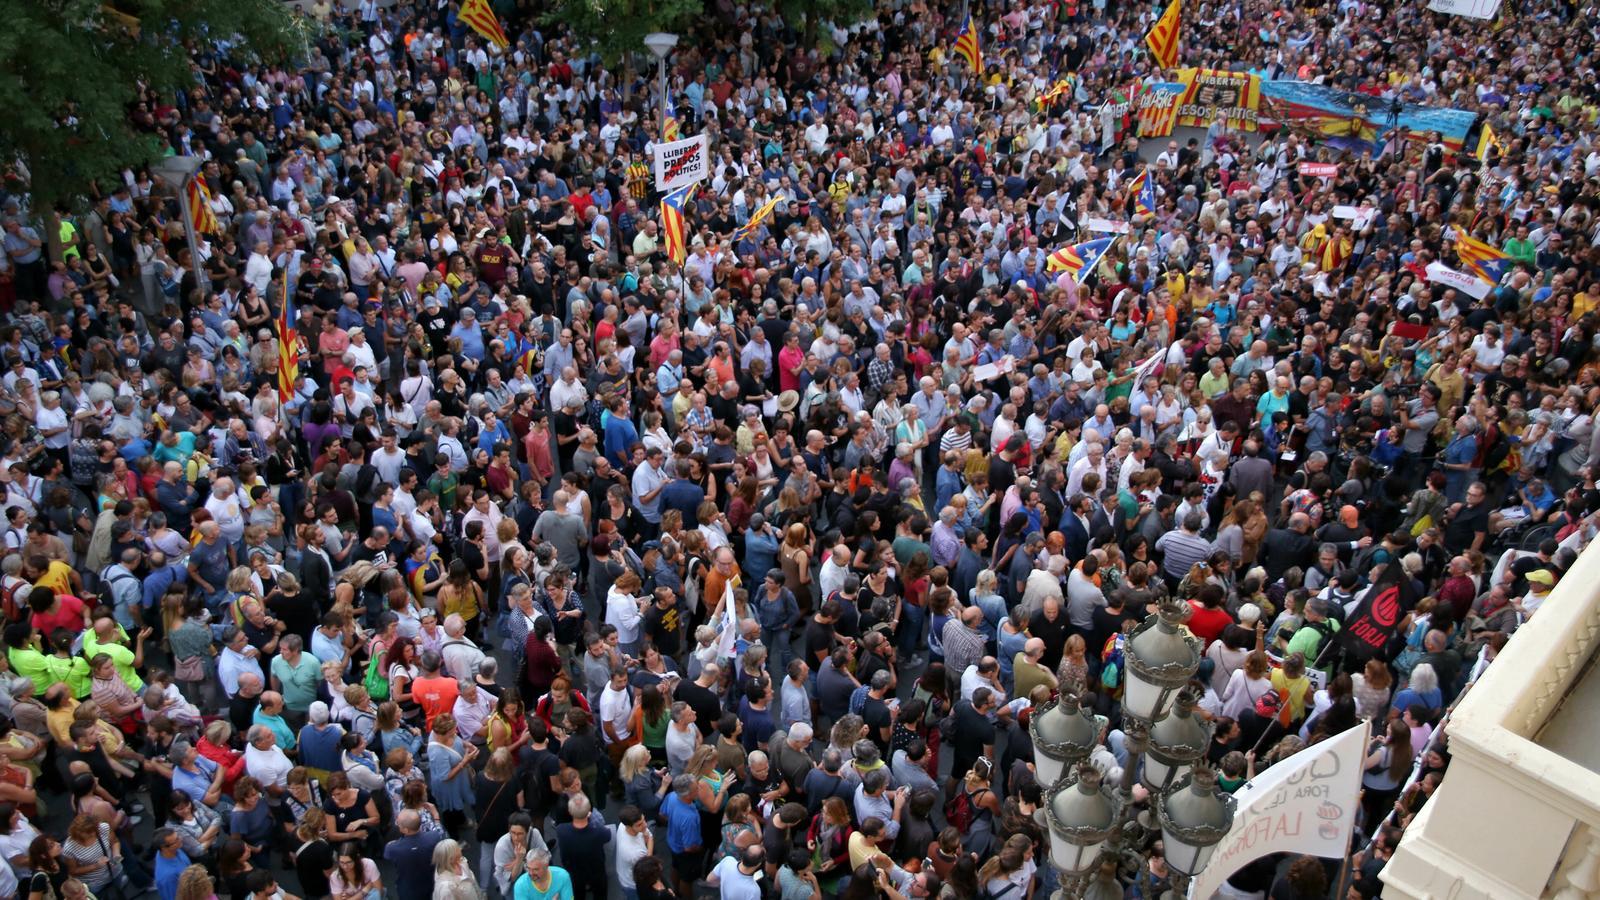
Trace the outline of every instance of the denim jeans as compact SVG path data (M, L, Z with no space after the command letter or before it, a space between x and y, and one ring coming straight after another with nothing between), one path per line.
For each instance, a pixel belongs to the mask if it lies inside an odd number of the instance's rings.
M763 627L761 631L761 639L768 651L768 658L769 670L775 663L777 667L774 671L783 673L792 657L790 639L790 630L786 628L780 630Z
M908 604L902 604L902 616L897 637L897 642L902 658L908 658L922 650L922 635L926 614L925 608Z

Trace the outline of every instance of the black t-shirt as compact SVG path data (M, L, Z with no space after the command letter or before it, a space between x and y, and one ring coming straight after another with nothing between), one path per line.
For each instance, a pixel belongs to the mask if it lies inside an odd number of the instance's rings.
M268 596L266 603L269 612L285 624L286 634L295 634L301 637L306 647L310 647L312 632L318 625L318 608L306 598L297 593L292 597L280 591L276 591Z
M88 751L81 751L71 746L61 754L65 763L82 762L86 764L102 785L106 786L110 790L115 790L115 785L119 784L120 780L103 748L97 745Z
M721 707L717 697L712 691L693 682L685 680L680 682L674 693L674 699L687 703L695 712L697 717L696 724L704 737L709 737L721 713Z
M968 701L960 701L955 710L956 735L953 742L958 769L964 772L965 767L982 755L984 747L993 745L995 741L995 727L984 714L980 713Z
M1059 611L1055 621L1047 620L1042 609L1033 614L1028 623L1028 631L1030 635L1041 639L1045 645L1045 652L1040 662L1053 671L1059 664L1064 648L1065 643L1071 632L1070 621L1064 610Z
M1488 525L1489 504L1481 503L1476 506L1463 505L1454 517L1446 525L1444 535L1445 546L1456 553L1469 549L1476 535L1487 531Z
M663 610L658 604L653 604L645 610L643 618L643 630L647 637L652 641L663 656L672 657L677 655L681 647L684 628L684 622L680 611L676 604Z
M519 773L522 778L525 805L541 820L548 809L552 792L550 779L560 774L559 746L552 748L548 747L541 749L525 748L520 752Z
M816 668L832 649L835 632L834 625L829 623L820 623L813 617L806 620L803 636L806 660L811 667Z
M572 873L588 873L589 878L603 880L606 872L604 846L611 841L611 832L609 828L590 825L580 828L569 822L558 826L555 832L562 866Z
M867 736L878 748L883 757L888 758L889 740L885 735L891 730L892 718L888 705L885 701L874 697L868 692L864 702L861 713L863 721L867 727Z
M308 897L318 897L327 896L331 890L328 873L335 865L335 854L327 841L319 839L306 844L295 853L295 869L300 881L302 892Z

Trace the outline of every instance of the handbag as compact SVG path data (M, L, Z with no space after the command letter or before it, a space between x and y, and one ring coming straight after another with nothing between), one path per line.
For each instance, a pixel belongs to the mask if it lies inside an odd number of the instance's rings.
M174 669L174 678L180 682L191 683L204 681L206 677L206 670L204 658L201 654L177 660Z

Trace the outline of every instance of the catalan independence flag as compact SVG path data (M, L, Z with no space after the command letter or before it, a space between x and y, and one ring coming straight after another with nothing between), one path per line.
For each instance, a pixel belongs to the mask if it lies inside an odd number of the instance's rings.
M1139 215L1155 215L1157 202L1153 180L1150 177L1149 169L1146 168L1128 184L1128 195L1134 202L1135 213Z
M1473 237L1458 226L1454 226L1452 230L1455 240L1456 253L1463 266L1481 279L1495 286L1503 279L1510 267L1510 258L1508 254L1479 239Z
M673 261L681 265L687 258L688 231L685 213L690 192L695 185L688 185L670 192L664 196L661 202L661 220L666 252Z
M277 327L279 347L278 392L281 403L288 403L295 395L294 382L298 379L299 343L297 329L297 316L293 302L288 274L286 270L283 277L283 295Z
M982 56L979 31L970 14L966 18L956 39L953 48L955 53L967 62L974 74L981 75L982 71Z
M772 213L780 199L776 194L751 215L748 221L733 232L730 243L735 245L754 236L757 230Z
M188 205L191 222L196 233L207 234L220 234L222 230L211 207L209 191L201 178L195 177L190 179L186 188Z
M1087 242L1065 246L1051 254L1047 259L1047 270L1051 272L1068 272L1076 282L1081 283L1099 262L1116 238L1108 237Z
M1073 73L1058 80L1041 94L1040 101L1042 106L1047 107L1054 103L1057 99L1074 91L1076 84L1076 77Z
M1177 67L1178 57L1179 35L1182 0L1173 0L1163 14L1152 27L1145 37L1145 43L1155 61L1163 68L1171 69Z
M663 141L675 141L681 139L681 125L677 114L676 105L669 90L665 97L666 107L664 113L664 122Z
M485 39L503 49L509 46L509 41L500 24L488 0L463 0L459 14L459 18Z

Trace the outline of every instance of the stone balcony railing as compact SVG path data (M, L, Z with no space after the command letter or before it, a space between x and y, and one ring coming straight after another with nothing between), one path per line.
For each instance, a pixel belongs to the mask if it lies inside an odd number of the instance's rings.
M1592 546L1582 554L1534 617L1524 624L1452 714L1447 731L1451 764L1438 790L1411 824L1383 874L1384 897L1408 900L1515 900L1519 898L1600 899L1600 678L1594 666L1600 641L1600 547Z

